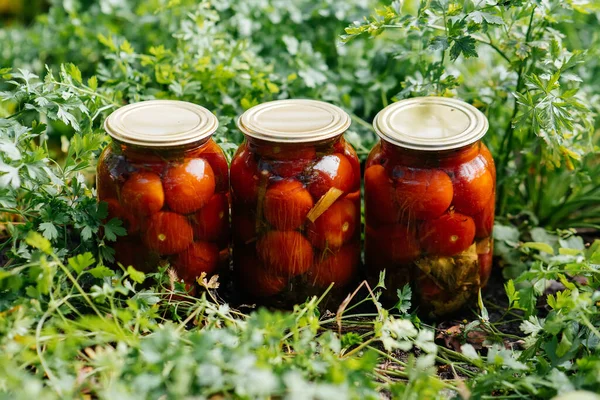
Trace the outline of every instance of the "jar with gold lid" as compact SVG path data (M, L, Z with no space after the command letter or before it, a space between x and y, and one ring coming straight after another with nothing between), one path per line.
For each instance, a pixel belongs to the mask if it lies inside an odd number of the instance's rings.
M223 152L211 137L218 127L218 119L204 107L185 102L166 100L152 100L127 105L112 113L105 121L105 129L112 139L112 143L103 150L97 166L97 188L98 200L108 203L108 218L121 218L128 234L118 239L114 246L116 261L147 272L155 271L157 267L168 263L176 270L178 277L191 285L204 271L208 276L228 266L229 248L229 197L228 164Z
M444 315L458 310L485 285L490 275L492 264L492 231L494 220L495 190L495 169L492 156L481 140L488 128L487 118L478 109L464 102L454 99L436 97L422 97L399 101L385 108L375 118L374 127L381 140L369 154L365 168L365 260L370 280L376 281L381 270L386 270L386 286L391 293L410 282L421 308L435 315Z
M261 104L246 111L238 120L238 126L245 136L245 140L231 162L232 221L234 276L241 291L249 298L263 304L285 307L304 301L309 295L321 293L334 282L330 299L340 298L356 279L360 256L360 165L355 150L344 140L343 135L350 125L350 118L343 110L328 103L311 100L281 100Z

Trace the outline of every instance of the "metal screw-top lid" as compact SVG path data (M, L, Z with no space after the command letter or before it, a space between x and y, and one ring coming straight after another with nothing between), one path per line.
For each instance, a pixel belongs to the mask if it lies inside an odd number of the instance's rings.
M331 104L321 101L302 99L292 99L288 100L280 100L263 103L247 110L238 120L238 127L245 134L253 138L278 143L308 143L333 138L345 132L351 124L350 116L340 108Z
M115 110L105 121L104 126L107 133L116 141L137 146L148 147L183 147L200 141L212 135L218 127L218 120L215 115L205 108L188 102L169 100L151 100L130 104Z
M410 149L429 151L447 150L459 148L473 143L482 138L488 130L488 121L484 114L473 106L460 100L441 97L419 97L399 101L388 106L379 112L376 116L373 123L374 129L381 138L395 145Z

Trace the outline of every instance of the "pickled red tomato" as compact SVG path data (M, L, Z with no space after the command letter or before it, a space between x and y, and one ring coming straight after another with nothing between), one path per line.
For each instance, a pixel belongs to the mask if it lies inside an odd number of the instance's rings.
M470 215L474 215L483 209L489 202L493 192L494 186L494 181L491 173L480 158L476 158L470 162L461 165L449 171L453 178L454 188L454 196L452 201L456 211Z
M261 149L260 155L264 157L260 165L262 169L268 170L277 176L284 178L291 178L296 177L303 173L306 168L313 162L316 157L316 151L314 147L280 146L269 146Z
M354 148L347 142L343 138L334 145L334 150L338 153L344 154L352 166L354 177L354 184L353 189L360 189L360 175L361 177L360 168L360 161L356 152Z
M491 251L484 254L479 254L478 256L480 283L482 287L486 286L492 271L493 261L493 255Z
M195 237L200 240L213 241L221 239L227 232L229 221L229 203L227 195L223 194L214 194L206 204L194 214L193 220L194 222L193 226Z
M336 287L340 287L349 283L355 275L357 269L360 256L360 249L358 245L354 244L349 244L344 246L334 253L328 255L322 259L317 258L314 266L309 270L308 277L309 283L321 287L328 287L333 281Z
M480 151L479 144L474 144L462 149L447 151L447 153L439 157L438 162L439 167L446 168L452 168L460 166L462 164L470 161L477 157Z
M453 188L451 179L445 172L435 169L423 169L409 168L400 166L393 169L396 180L396 201L400 210L400 215L403 220L408 220L417 219L421 220L435 218L441 215L450 207L453 197Z
M204 271L207 275L211 275L216 270L219 258L219 250L215 243L201 241L196 241L190 245L187 249L177 255L174 260L173 264L179 276L186 282L193 283Z
M360 190L356 190L358 191L351 192L344 196L344 198L348 200L353 202L357 207L360 207Z
M304 222L308 213L313 206L313 199L302 183L293 179L289 179L276 182L270 185L266 191L265 198L264 208L263 212L268 222L278 230L292 230L301 226Z
M214 193L216 184L214 174L212 168L206 160L199 158L185 160L183 163L171 165L166 172L163 178L165 191L166 202L171 210L181 214L187 214L196 211L202 207L207 203Z
M243 144L238 150L231 163L230 178L231 187L234 198L237 202L241 201L247 203L255 203L257 199L261 173L257 164L254 159L253 155L249 150L247 144Z
M374 219L383 224L396 223L398 211L394 199L394 188L385 168L380 165L374 165L367 168L365 172L365 196L366 214L367 220L371 221Z
M185 217L179 214L171 212L159 212L152 215L147 222L146 230L143 234L143 238L146 245L152 250L164 255L174 254L185 250L193 241L193 229Z
M365 163L365 168L369 169L368 168L375 165L383 165L385 161L384 156L384 154L381 148L381 142L378 142L372 149L369 154Z
M419 230L420 241L421 245L425 251L431 254L443 256L452 256L461 252L469 248L473 242L475 237L475 223L471 217L455 212L451 212L443 215L436 219L425 221L421 226Z
M119 202L115 199L109 199L102 200L107 203L108 214L107 215L106 222L113 218L116 218L121 220L128 234L133 234L139 230L139 225L135 216L131 213L126 212Z
M310 173L310 178L309 191L315 200L319 199L333 187L334 187L344 192L348 192L352 190L354 186L354 173L352 165L345 155L338 153L324 156L314 164Z
M483 209L478 213L473 216L476 228L476 238L482 238L491 236L493 228L494 223L495 207L495 200L493 195Z
M236 259L236 265L241 266L238 270L239 280L244 286L245 290L250 294L257 297L267 297L275 295L281 292L286 288L288 281L286 277L281 276L271 273L264 268L259 261L255 252L247 249L235 250L234 256Z
M380 226L375 229L371 227L367 226L366 231L366 247L365 249L367 260L373 266L385 268L390 264L404 264L412 262L420 256L421 251L418 239L416 235L415 228L399 224Z
M151 172L137 172L132 174L129 178L123 185L121 192L121 202L126 211L135 215L139 215L146 216L157 212L162 209L165 201L165 195L160 177L156 174Z
M307 226L307 236L310 242L316 247L322 249L337 249L350 240L356 230L357 218L357 208L352 201L345 199L341 199L332 204L329 208L312 223Z
M495 182L496 179L496 170L494 160L492 155L487 146L483 143L481 143L480 151L480 155L485 159L487 168L489 169Z
M294 231L269 231L257 241L257 251L259 258L267 269L278 275L289 276L295 276L304 273L309 270L312 265L313 259L313 248L306 238L298 232Z
M227 160L221 148L211 139L199 149L198 156L206 160L210 165L215 176L216 186L216 191L221 192L228 191L229 182L228 178L229 168Z

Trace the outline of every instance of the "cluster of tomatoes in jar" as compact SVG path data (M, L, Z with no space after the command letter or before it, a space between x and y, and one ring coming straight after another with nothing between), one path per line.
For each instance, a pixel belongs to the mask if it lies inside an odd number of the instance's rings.
M365 211L366 215L365 256L369 275L376 280L380 271L386 269L387 287L400 287L410 282L423 307L438 315L452 312L458 309L487 282L491 272L492 262L492 243L491 236L494 220L495 188L495 168L491 154L483 143L477 142L461 149L429 154L425 152L402 149L381 141L372 151L366 163L365 176Z
M360 257L360 165L355 150L341 137L318 145L294 144L275 144L248 138L238 150L231 164L232 216L234 251L234 269L239 284L247 295L255 299L269 300L276 304L291 304L304 301L308 295L317 293L335 283L334 292L355 279Z
M119 238L114 246L116 260L125 266L130 265L142 271L150 272L167 262L175 269L179 278L191 285L204 272L209 276L228 263L229 250L229 212L228 163L222 151L211 138L192 149L180 150L158 150L130 147L115 142L102 153L98 167L97 190L99 200L108 203L108 219L121 218L128 235Z

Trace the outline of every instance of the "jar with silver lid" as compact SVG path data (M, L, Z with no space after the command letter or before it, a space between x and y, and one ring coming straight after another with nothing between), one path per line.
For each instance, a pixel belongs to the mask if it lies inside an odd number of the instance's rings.
M491 272L492 262L492 231L494 220L495 192L495 169L492 156L481 140L489 128L486 116L474 107L460 100L436 97L422 97L399 101L385 108L375 117L374 128L381 140L372 150L365 165L365 259L369 278L375 282L382 270L386 269L386 286L392 294L409 282L421 308L434 315L444 315L458 310L486 284Z
M108 203L108 218L121 218L128 234L118 239L114 246L116 261L125 266L131 265L140 270L148 272L156 271L157 267L168 263L192 289L196 280L204 271L208 276L228 267L229 249L229 193L228 164L223 152L211 137L218 127L218 119L204 107L185 102L165 100L152 100L127 105L112 113L105 121L105 129L113 141L101 154L97 167L97 192L99 201Z
M232 220L234 274L239 288L247 297L257 302L285 308L304 301L309 295L320 294L334 282L334 287L328 299L345 296L347 286L355 281L360 257L360 165L355 150L342 138L350 123L350 118L342 109L327 103L311 100L281 100L261 104L246 111L238 120L238 126L245 136L245 140L231 162Z

